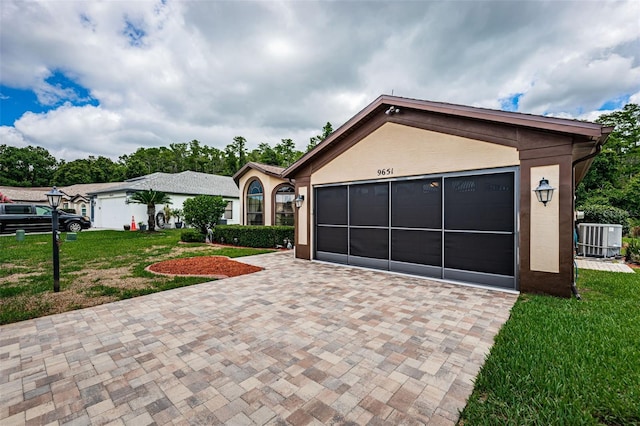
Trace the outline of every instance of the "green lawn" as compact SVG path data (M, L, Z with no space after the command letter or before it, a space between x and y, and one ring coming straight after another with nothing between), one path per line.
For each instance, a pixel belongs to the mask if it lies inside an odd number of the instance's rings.
M581 270L578 284L583 300L567 300L543 296L521 295L513 309L510 318L496 338L496 342L477 379L473 393L461 416L460 425L640 425L640 275Z
M154 275L144 270L148 265L161 260L184 257L215 255L234 257L264 253L272 250L265 250L229 247L221 249L204 244L179 244L180 230L167 230L161 232L149 233L117 231L85 231L78 234L77 241L63 242L60 248L60 293L53 293L52 250L51 235L27 235L24 241L18 242L14 236L0 236L0 324L4 324L170 289L210 281L210 278L192 277L170 277ZM61 239L66 239L63 232Z

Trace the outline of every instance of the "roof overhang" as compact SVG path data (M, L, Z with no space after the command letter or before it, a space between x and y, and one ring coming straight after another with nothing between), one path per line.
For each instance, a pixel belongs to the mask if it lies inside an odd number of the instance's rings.
M406 109L482 121L497 124L570 135L577 143L573 155L575 160L579 159L582 153L592 153L596 151L598 145L604 144L612 128L606 127L600 124L575 120L496 110L391 96L387 95L382 95L358 113L335 131L313 149L304 155L296 162L282 172L282 178L294 178L297 172L309 164L313 158L330 149L377 114L384 114L391 106L401 109ZM575 174L581 178L586 174L591 161L576 164L580 173Z
M232 178L238 186L240 178L250 170L256 170L264 174L278 178L282 178L282 172L285 169L274 166L271 166L264 164L253 162L248 162L235 173Z

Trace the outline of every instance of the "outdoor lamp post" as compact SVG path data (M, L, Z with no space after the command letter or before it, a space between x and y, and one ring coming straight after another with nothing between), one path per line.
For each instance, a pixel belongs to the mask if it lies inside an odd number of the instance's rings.
M58 230L58 211L57 209L60 204L63 194L54 186L50 192L46 193L49 205L52 207L52 230L53 252L53 270L54 292L59 292L60 288L59 283L60 279L59 266L59 251L57 234Z
M538 201L543 203L544 207L552 198L553 192L555 188L550 186L548 180L543 177L540 181L538 187L534 191L536 194Z

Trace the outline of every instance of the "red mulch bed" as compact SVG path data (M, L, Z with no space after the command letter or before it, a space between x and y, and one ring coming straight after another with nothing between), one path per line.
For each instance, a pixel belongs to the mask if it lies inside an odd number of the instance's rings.
M209 276L218 278L231 277L257 272L263 270L262 268L246 264L232 260L224 256L204 256L200 257L183 258L164 261L151 265L146 269L152 272L161 274L172 275L182 275Z

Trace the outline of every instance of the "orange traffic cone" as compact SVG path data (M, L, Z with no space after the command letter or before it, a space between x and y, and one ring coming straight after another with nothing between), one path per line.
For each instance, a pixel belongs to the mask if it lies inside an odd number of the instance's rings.
M132 218L130 229L131 231L135 231L137 230L135 220L133 215Z

